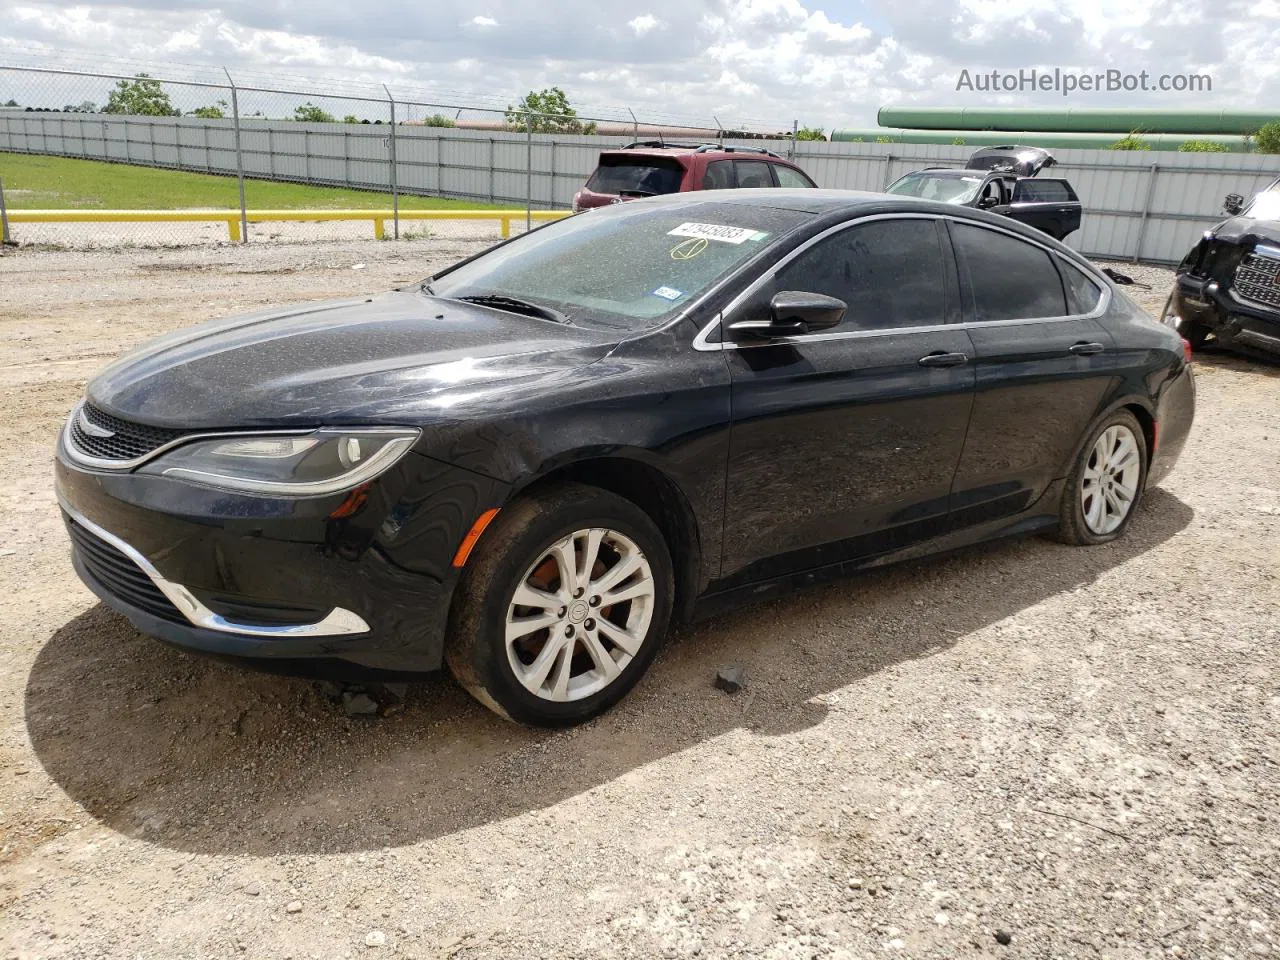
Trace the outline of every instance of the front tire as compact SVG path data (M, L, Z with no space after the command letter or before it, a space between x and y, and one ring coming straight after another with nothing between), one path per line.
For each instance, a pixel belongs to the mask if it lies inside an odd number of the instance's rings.
M1094 428L1082 449L1064 492L1056 538L1071 545L1096 545L1114 540L1123 534L1135 515L1146 482L1148 455L1144 433L1137 419L1128 410L1120 410L1113 413Z
M668 545L650 517L634 503L601 489L574 482L521 498L504 508L485 533L458 586L444 656L454 676L479 701L512 721L542 726L564 726L583 722L608 710L630 690L648 668L666 634L672 608L674 579Z

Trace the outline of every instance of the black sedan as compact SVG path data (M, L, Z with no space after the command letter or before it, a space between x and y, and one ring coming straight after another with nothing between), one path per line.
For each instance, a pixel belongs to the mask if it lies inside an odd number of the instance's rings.
M390 678L444 666L486 705L519 722L566 725L598 714L620 699L651 663L670 625L780 587L995 537L1044 531L1072 544L1099 544L1124 534L1145 489L1171 471L1191 428L1195 391L1184 340L1146 314L1074 251L1006 218L929 201L854 192L741 190L672 195L599 209L517 237L411 287L370 298L311 304L184 329L148 344L100 373L70 417L58 443L56 481L80 576L95 593L145 632L193 650L251 661L272 669Z

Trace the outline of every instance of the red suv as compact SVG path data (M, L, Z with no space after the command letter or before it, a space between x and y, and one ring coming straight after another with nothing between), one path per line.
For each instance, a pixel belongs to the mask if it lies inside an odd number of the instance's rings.
M597 168L573 200L574 212L638 197L708 189L771 187L815 188L816 184L798 167L766 149L712 144L676 144L659 141L632 142L622 148L601 152Z

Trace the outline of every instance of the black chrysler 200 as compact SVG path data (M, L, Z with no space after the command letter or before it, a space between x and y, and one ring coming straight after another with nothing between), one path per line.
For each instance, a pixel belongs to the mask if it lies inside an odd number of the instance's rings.
M519 236L411 287L378 296L300 306L193 327L156 340L102 371L71 415L57 447L57 486L81 578L143 631L188 648L288 671L323 669L377 677L448 667L484 703L516 721L565 725L600 713L621 698L650 664L670 625L767 589L1006 535L1047 531L1072 544L1102 544L1124 533L1145 490L1171 470L1192 425L1195 389L1184 343L1071 250L1009 219L929 201L852 192L741 190L672 195L603 208Z

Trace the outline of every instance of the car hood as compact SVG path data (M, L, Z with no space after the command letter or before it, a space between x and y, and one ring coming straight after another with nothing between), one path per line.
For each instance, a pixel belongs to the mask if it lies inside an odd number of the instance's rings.
M159 338L114 362L89 383L88 401L110 414L139 423L178 429L370 423L419 424L450 405L450 398L474 398L478 390L532 391L606 355L619 337L607 331L569 326L461 302L429 297L416 290L365 298L307 304L206 323Z
M1237 216L1222 222L1211 230L1212 239L1235 244L1280 244L1280 221L1256 219L1251 217Z

